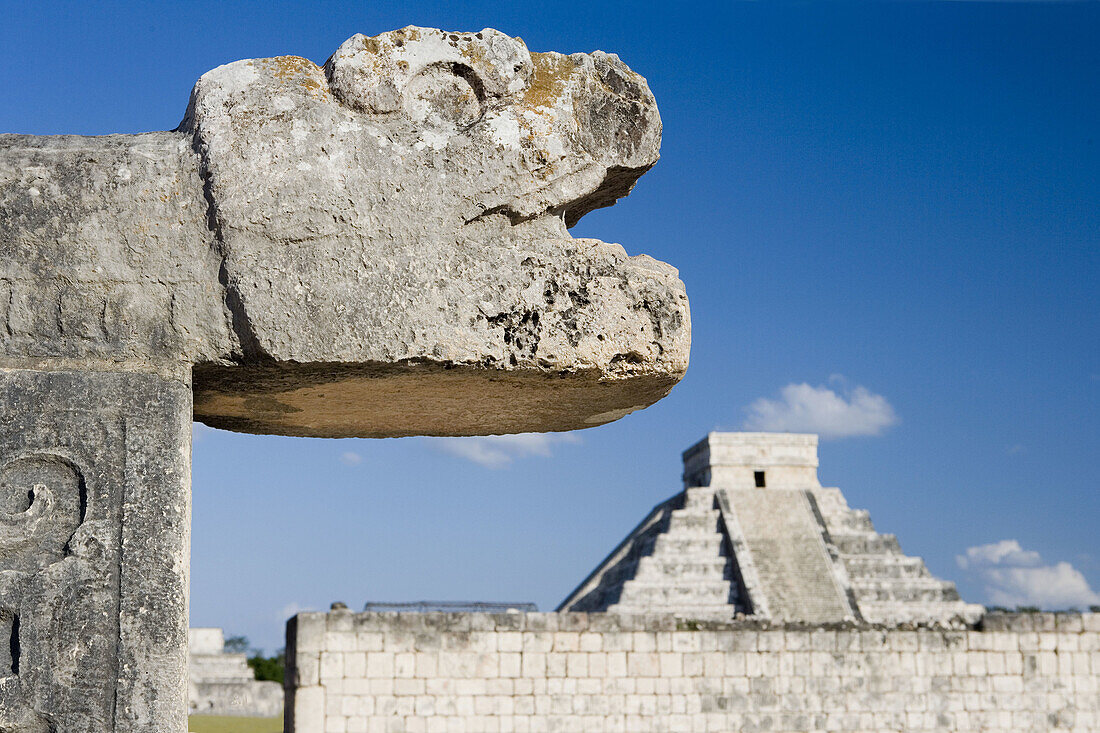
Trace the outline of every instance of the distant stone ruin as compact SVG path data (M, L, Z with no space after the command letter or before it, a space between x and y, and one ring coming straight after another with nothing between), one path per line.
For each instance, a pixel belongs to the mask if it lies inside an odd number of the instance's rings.
M243 432L325 437L483 434L577 429L616 420L665 396L687 369L690 335L687 297L674 268L613 244L570 237L567 226L626 195L658 158L661 121L647 83L612 54L530 53L522 41L490 29L468 34L411 27L370 38L354 35L323 66L293 56L239 61L211 70L197 81L181 126L175 131L101 137L0 135L0 676L0 731L7 733L186 732L191 420Z
M953 584L933 577L920 558L903 555L895 536L876 532L866 511L850 509L839 488L822 488L817 478L817 435L784 433L712 433L684 453L684 491L658 506L560 606L561 611L667 612L698 618L732 618L735 614L782 621L817 623L851 621L892 624L904 622L968 626L984 614L983 606L962 602Z
M245 654L226 652L223 631L219 628L190 628L189 633L189 671L188 706L190 714L228 716L277 717L283 713L283 686L277 682L256 680Z
M838 489L822 488L817 479L816 435L713 433L684 453L684 491L658 506L565 601L558 613L352 613L346 609L298 615L288 622L285 733L345 733L375 730L683 732L942 731L949 733L1014 733L1056 730L1100 731L1100 613L989 614L959 599L952 584L932 577L920 559L902 554L894 536L876 533L865 511L850 510Z

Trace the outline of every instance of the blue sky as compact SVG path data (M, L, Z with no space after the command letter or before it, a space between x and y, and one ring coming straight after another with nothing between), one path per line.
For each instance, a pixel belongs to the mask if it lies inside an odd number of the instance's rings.
M617 242L678 266L691 298L694 332L690 373L665 401L616 423L566 436L458 443L425 439L335 441L249 436L199 429L195 443L192 622L242 633L269 650L281 646L283 621L290 612L341 601L442 599L529 600L551 610L653 505L679 490L680 452L709 430L751 426L825 430L820 474L940 575L958 581L965 598L978 602L1090 600L1100 588L1100 158L1100 3L502 3L3 3L0 12L0 132L97 134L169 129L179 123L194 79L215 66L241 58L296 54L321 62L347 37L415 24L457 30L495 27L523 38L532 50L613 51L649 80L665 121L662 159L625 201L587 216L572 233Z

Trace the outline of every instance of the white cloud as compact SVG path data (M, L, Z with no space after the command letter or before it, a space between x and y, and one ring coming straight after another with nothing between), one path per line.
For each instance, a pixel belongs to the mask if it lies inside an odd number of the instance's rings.
M1002 540L996 543L971 547L966 550L966 554L957 556L956 561L960 568L964 570L1001 565L1024 567L1035 567L1041 565L1041 555L1037 552L1023 549L1017 540Z
M533 456L548 457L552 454L552 447L556 444L580 442L580 438L572 433L525 433L510 435L480 437L440 438L433 441L435 445L444 451L489 468L499 468L510 463L517 458Z
M346 451L340 454L340 461L347 466L354 466L359 465L362 461L361 455L352 451Z
M1092 590L1083 574L1066 561L1046 566L1038 552L1023 549L1017 540L1003 540L999 542L967 548L965 555L955 556L958 566L981 582L990 603L1004 607L1035 606L1046 609L1059 609L1100 605L1100 595Z
M814 387L806 383L792 383L781 389L779 399L760 398L750 405L748 418L744 422L745 429L784 432L816 432L822 439L879 435L885 429L899 421L894 410L884 396L873 393L860 385L840 393L823 385ZM838 375L831 375L829 382L843 384L843 378Z

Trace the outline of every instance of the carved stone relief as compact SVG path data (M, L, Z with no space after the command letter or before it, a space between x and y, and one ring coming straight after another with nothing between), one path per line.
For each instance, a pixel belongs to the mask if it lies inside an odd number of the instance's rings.
M115 684L117 676L119 526L121 490L119 469L124 466L122 421L110 411L96 410L73 385L46 373L8 371L0 373L0 394L10 407L0 418L0 578L0 732L84 732L113 730Z

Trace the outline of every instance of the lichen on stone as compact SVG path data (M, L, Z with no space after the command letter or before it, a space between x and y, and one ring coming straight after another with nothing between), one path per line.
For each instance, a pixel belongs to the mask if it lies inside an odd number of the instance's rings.
M295 82L314 97L324 97L329 94L327 85L324 81L323 71L310 60L297 56L281 56L258 60L262 70L270 72L275 79L284 82Z
M524 105L530 107L543 107L552 108L564 91L567 82L575 70L575 63L567 56L551 52L546 53L532 53L531 57L534 64L534 73L523 98Z

